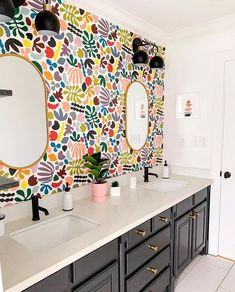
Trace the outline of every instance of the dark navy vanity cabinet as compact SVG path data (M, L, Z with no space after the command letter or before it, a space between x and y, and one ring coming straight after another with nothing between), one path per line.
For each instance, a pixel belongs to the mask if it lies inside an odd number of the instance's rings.
M210 198L209 194L210 190L209 189L203 189L203 190L181 202L174 207L174 274L176 278L198 254L208 254L208 239L209 217L209 202Z
M125 234L89 254L24 291L30 292L121 292L174 292L174 280L198 254L208 254L208 233L209 219L210 187L204 189L167 210L134 228Z

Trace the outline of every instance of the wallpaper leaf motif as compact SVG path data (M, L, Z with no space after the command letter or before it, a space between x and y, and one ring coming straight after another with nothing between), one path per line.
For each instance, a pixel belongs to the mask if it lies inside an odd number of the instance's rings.
M18 36L18 35L23 38L25 36L25 32L29 31L28 30L27 26L26 26L24 21L23 19L23 15L19 12L19 8L15 9L15 15L13 20L9 25L9 29L11 30L14 37Z
M63 93L66 97L68 102L69 101L72 101L78 103L80 103L83 98L85 97L85 93L82 90L82 89L77 86L66 86L66 87Z
M85 163L83 159L78 159L80 160L71 161L68 166L67 169L69 172L69 174L73 176L74 175L81 175L85 174Z
M92 34L90 34L86 31L84 31L83 36L83 43L89 57L96 57L97 52L98 54L98 50L96 44L96 43Z
M86 119L89 124L90 124L91 128L96 128L100 125L98 125L99 121L98 115L97 114L96 109L93 105L92 107L88 105L86 106L85 117Z
M109 36L109 32L110 28L109 29L109 24L106 20L102 19L101 19L98 24L98 31L101 35L102 36L107 38Z
M77 7L58 0L53 1L53 12L57 14L61 23L61 33L56 37L41 36L35 30L34 20L37 12L41 10L43 0L28 0L24 6L17 10L13 21L6 24L0 24L0 50L1 54L12 52L19 54L34 63L43 75L48 89L48 122L49 142L47 150L42 159L30 168L15 170L0 164L0 175L17 178L20 182L20 186L9 193L0 192L0 206L3 206L29 200L33 194L38 192L42 195L50 195L62 190L68 181L72 186L78 186L91 181L92 177L88 174L83 159L84 154L102 151L103 157L110 160L108 167L110 176L115 176L138 170L147 165L154 165L162 162L164 113L164 71L160 72L147 69L141 70L132 64L131 43L137 35ZM148 92L150 105L149 122L149 133L146 145L141 151L132 151L129 147L125 137L125 93L129 83L134 80L142 81ZM159 46L158 50L164 59L165 52L163 47Z
M71 22L73 25L78 26L79 26L79 22L83 19L82 18L79 11L76 7L76 6L71 5L63 3L60 9L60 10L63 14L64 21L65 20Z

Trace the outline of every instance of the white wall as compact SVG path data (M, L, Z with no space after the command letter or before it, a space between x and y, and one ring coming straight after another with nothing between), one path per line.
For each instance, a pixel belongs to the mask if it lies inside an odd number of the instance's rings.
M165 156L174 171L201 176L211 176L214 180L214 185L212 189L211 204L210 233L210 253L217 255L218 251L219 216L220 200L220 180L219 176L220 164L221 139L222 125L223 95L218 93L217 66L221 53L227 50L235 50L235 30L230 30L227 28L218 32L209 30L202 33L189 33L184 37L181 36L170 41L167 46L167 65L166 88L165 111ZM200 118L190 120L180 119L176 119L176 95L182 93L194 93L199 92L202 100L202 109ZM203 137L206 145L196 147L194 144L195 137Z

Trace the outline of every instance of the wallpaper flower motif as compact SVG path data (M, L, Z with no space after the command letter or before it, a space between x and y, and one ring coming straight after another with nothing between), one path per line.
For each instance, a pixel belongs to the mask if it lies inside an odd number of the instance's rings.
M145 165L154 165L162 162L163 136L164 72L157 72L147 68L140 70L132 65L132 41L136 35L120 27L70 4L66 4L59 0L53 2L52 10L59 17L61 24L61 31L58 37L39 36L35 29L34 22L36 15L41 8L41 0L32 1L28 0L23 7L17 10L13 21L6 24L0 24L0 54L11 53L19 54L32 61L38 68L43 75L49 90L48 101L49 142L47 151L41 160L31 168L19 170L10 169L0 164L0 174L9 177L14 177L20 181L20 187L9 192L0 192L0 206L5 206L30 199L33 193L39 192L43 195L53 194L63 190L67 181L74 187L91 181L82 157L86 153L91 154L100 150L106 158L110 159L109 174L115 176L138 170ZM149 95L150 110L149 121L149 135L145 147L140 151L134 151L129 148L125 138L125 92L129 82L138 80L144 83ZM164 56L164 47L158 47L158 51Z

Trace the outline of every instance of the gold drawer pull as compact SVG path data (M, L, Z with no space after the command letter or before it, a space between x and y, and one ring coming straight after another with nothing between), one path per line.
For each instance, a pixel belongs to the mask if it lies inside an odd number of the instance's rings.
M194 213L193 215L188 215L188 217L194 220L198 218L197 217Z
M148 247L150 249L154 251L155 253L158 249L159 248L155 245L149 244Z
M193 212L193 216L194 215L197 217L199 217L200 213L198 212Z
M147 270L152 273L156 275L158 272L159 271L155 268L151 267L147 267Z
M135 230L136 233L141 236L144 237L146 236L146 231L137 229L138 230Z
M167 217L159 216L158 219L163 222L168 223L169 221L169 219Z

